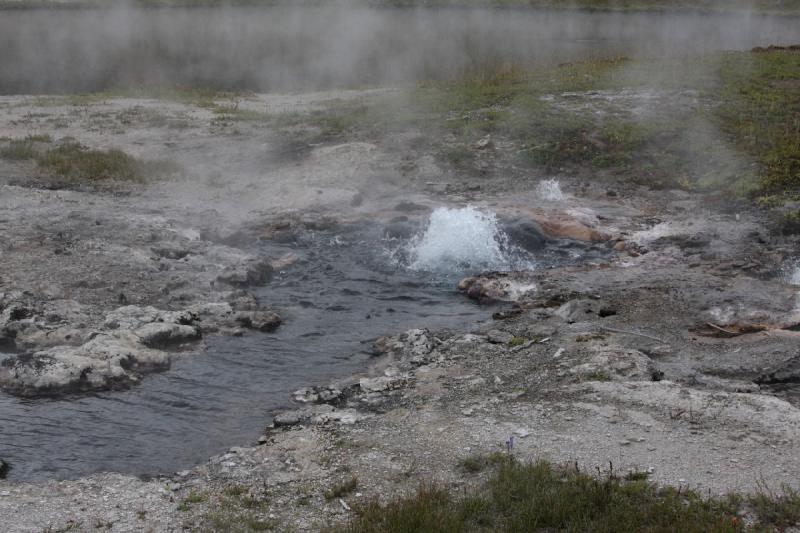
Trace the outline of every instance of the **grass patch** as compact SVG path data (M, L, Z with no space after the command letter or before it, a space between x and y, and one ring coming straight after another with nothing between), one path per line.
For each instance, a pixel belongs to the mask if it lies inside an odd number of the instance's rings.
M35 158L37 154L36 143L49 143L53 141L49 135L30 135L23 139L17 139L7 140L8 144L0 148L0 158L18 161L23 160L27 160Z
M584 381L597 381L604 382L611 381L611 377L609 373L603 370L599 370L583 375L580 378Z
M118 149L97 150L88 148L74 141L66 140L55 146L42 146L52 142L49 136L39 135L11 141L0 149L0 158L12 160L34 160L42 170L59 178L76 183L92 183L113 181L128 182L143 182L150 178L165 175L179 170L176 164L165 161L142 161Z
M515 336L508 342L508 346L511 347L515 347L523 345L526 341L524 338Z
M490 467L495 466L507 460L507 455L499 453L489 455L475 454L461 459L457 462L460 469L467 473L475 474L483 471Z
M760 165L759 193L792 196L797 196L800 191L800 50L772 50L745 54L728 54L719 69L721 84L721 102L716 111L716 116L723 130L730 135L737 147L753 156Z
M329 501L334 499L343 497L348 495L356 490L358 486L358 478L354 476L340 483L335 485L328 490L324 494L325 499Z
M263 531L282 531L286 529L280 529L277 522L269 516L268 508L269 498L268 494L239 484L226 486L220 494L209 502L209 509L202 517L198 530L206 532L245 533Z
M660 487L648 481L645 474L638 473L620 477L612 474L596 476L570 468L562 468L543 461L523 465L512 458L504 458L486 485L474 493L455 494L441 487L426 485L410 496L396 499L385 505L372 502L359 509L357 518L331 531L352 533L433 532L440 533L500 531L513 532L544 531L565 531L732 532L759 531L796 524L799 518L795 513L799 510L797 493L786 492L779 496L765 494L747 498L734 496L710 497L684 488ZM738 517L743 508L750 511L752 524L748 525Z

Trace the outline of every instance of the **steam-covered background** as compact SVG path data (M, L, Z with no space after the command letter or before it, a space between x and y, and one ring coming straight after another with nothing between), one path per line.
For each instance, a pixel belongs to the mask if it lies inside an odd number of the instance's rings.
M647 57L790 43L797 35L798 19L741 12L726 14L677 13L605 13L457 8L420 9L339 7L144 9L139 8L18 10L0 10L0 93L9 94L91 91L145 84L174 84L263 91L277 91L389 84L454 76L487 63L507 62L522 66L570 61L580 58L618 54Z

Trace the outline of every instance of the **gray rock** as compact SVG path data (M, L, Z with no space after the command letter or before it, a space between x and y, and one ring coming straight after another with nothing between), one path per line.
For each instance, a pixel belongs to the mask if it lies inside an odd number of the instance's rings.
M492 330L487 333L487 340L492 343L499 344L508 344L514 337L513 335L507 332L502 331L498 330Z
M241 312L236 315L236 322L244 327L264 332L271 332L278 328L282 321L280 316L274 312L261 310L263 311L257 311Z
M507 220L501 222L501 227L509 237L511 242L524 249L531 252L537 252L543 250L546 246L549 240L539 225L530 220L522 218L516 218Z
M309 422L313 419L325 414L333 412L334 408L329 405L314 405L302 409L285 411L276 414L273 419L273 423L275 427L287 427Z
M269 259L265 258L253 259L236 266L229 267L217 276L216 281L219 283L236 287L259 286L268 283L272 276L273 272L273 268Z
M139 328L134 332L145 346L152 348L164 348L173 345L179 344L196 340L200 338L200 333L194 326L156 322L147 324Z
M57 347L31 354L11 356L3 360L0 366L0 388L14 394L25 396L108 389L120 385L125 385L138 380L138 372L167 368L171 357L166 352L150 349L142 344L139 337L130 332L122 331L98 335L79 347Z

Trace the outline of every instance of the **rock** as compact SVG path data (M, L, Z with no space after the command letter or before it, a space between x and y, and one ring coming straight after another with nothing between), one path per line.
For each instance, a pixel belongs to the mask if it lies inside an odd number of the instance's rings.
M396 388L403 383L404 379L395 377L379 376L380 377L368 378L361 378L359 381L359 386L363 391L370 392L382 392Z
M760 376L755 381L759 384L767 384L800 383L800 357L794 357L785 362L780 365L769 370Z
M463 279L458 284L459 290L465 292L468 297L482 303L489 303L501 301L515 301L533 292L537 287L532 274L525 272L514 272L504 273L494 272Z
M248 312L241 312L236 315L236 322L242 326L251 329L264 332L271 332L277 329L280 325L282 321L281 317L276 313L269 311L252 311Z
M430 208L424 205L415 203L410 201L402 201L394 207L394 211L405 212L425 212L430 210Z
M35 353L8 357L0 363L0 388L12 393L24 396L109 389L115 386L125 385L137 380L139 371L167 368L170 358L166 352L149 349L141 343L138 336L130 332L114 332L110 334L100 334L79 347L57 347Z
M618 351L604 350L590 356L588 361L572 368L570 372L586 379L597 381L611 380L613 379L651 381L654 370L653 364L649 357L637 350L622 350Z
M487 333L487 340L492 343L497 344L507 344L513 340L514 336L510 333L498 330L492 330Z
M537 252L543 250L547 245L549 239L543 232L541 227L533 221L523 218L516 218L501 222L501 228L509 237L513 244L517 245L530 252Z
M548 214L534 214L531 218L540 225L541 229L545 235L555 238L559 238L589 242L604 242L610 240L610 235L589 226L583 221L576 218L575 214L559 213L550 213Z
M187 325L157 322L144 325L133 332L139 337L142 344L151 348L162 348L196 340L200 338L200 333L197 328Z
M589 299L575 299L567 302L554 311L554 315L570 323L586 320L591 316L598 312L602 307L602 303L598 301Z
M329 405L316 405L305 408L296 410L284 411L276 414L273 419L273 423L275 427L286 427L308 422L312 419L334 411L333 407Z
M154 247L150 250L159 257L172 260L179 260L189 255L189 250L180 246L172 245L167 246Z
M295 401L302 403L335 403L342 398L342 391L334 387L305 387L298 390L293 393Z
M409 359L414 362L419 362L433 350L433 342L428 331L423 329L413 329L407 331L401 336L401 340L404 344L403 352L404 357Z
M492 147L491 135L487 135L477 141L471 145L476 149L481 150Z
M5 479L10 469L10 465L6 462L4 460L0 459L0 479Z
M275 271L284 269L298 261L299 257L293 253L287 253L277 259L271 261L270 264L273 270Z
M351 425L363 418L355 409L349 408L347 409L341 409L319 414L313 418L313 422L317 424L323 424L327 422L334 422L347 425Z
M216 282L236 287L259 286L268 283L272 276L273 272L273 268L270 260L263 258L258 259L252 259L239 265L226 268L217 276Z
M411 238L419 232L420 226L417 224L402 217L404 220L394 220L385 225L383 233L386 238L393 239L399 239L406 240Z
M142 307L133 305L119 307L119 308L107 314L103 326L107 329L134 330L150 323L166 323L188 325L192 324L195 318L190 311L163 311L151 306Z

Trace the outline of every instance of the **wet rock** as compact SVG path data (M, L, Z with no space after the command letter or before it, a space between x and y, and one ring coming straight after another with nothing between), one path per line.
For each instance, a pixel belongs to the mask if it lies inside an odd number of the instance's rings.
M273 270L281 270L286 268L290 266L299 260L299 258L296 254L292 253L287 253L279 258L271 261L270 263Z
M184 247L173 245L166 246L154 247L150 249L156 256L167 259L174 260L179 260L184 258L189 255L190 251Z
M359 387L366 392L382 392L398 388L402 386L406 380L402 377L378 376L380 377L364 378L359 379Z
M610 235L595 228L591 227L587 224L588 220L579 220L574 213L570 214L566 213L551 213L549 214L536 214L532 216L533 220L539 224L543 233L548 236L554 238L560 238L588 242L604 242L610 239Z
M294 400L301 403L336 403L341 399L343 394L341 390L331 386L325 387L315 387L305 387L298 390L293 393Z
M273 311L259 311L241 312L236 315L236 322L242 326L251 329L264 332L271 332L277 329L280 325L282 321L281 317Z
M425 212L430 210L430 208L424 205L415 203L410 201L403 201L399 203L394 207L394 211L405 212Z
M307 423L320 416L334 412L334 407L324 404L311 406L301 409L285 411L276 414L273 419L273 423L275 427L288 427L297 425Z
M384 237L391 239L399 239L406 240L411 238L419 232L419 225L406 219L404 220L395 220L388 223L384 228Z
M651 246L665 247L670 246L675 246L681 249L705 249L710 245L714 238L714 236L703 233L694 233L690 234L677 234L660 237L651 242Z
M237 287L260 286L268 283L272 276L273 272L273 268L270 260L263 258L247 261L239 265L228 267L221 273L217 276L216 281L221 284Z
M473 277L465 278L459 282L458 289L466 293L468 297L482 303L488 303L500 301L515 301L535 291L537 286L531 274L524 272L518 272L502 273L492 272Z
M138 379L138 371L167 368L170 358L166 352L150 349L142 344L139 337L130 332L116 332L109 334L101 334L79 347L57 347L35 353L8 357L0 365L0 388L14 394L25 396L110 389L115 386L128 384Z
M169 323L155 322L144 325L133 332L139 337L142 344L151 348L163 348L196 340L200 338L200 333L196 327L187 325Z
M0 479L5 479L7 476L10 469L10 465L6 462L4 460L0 459Z
M405 357L413 361L421 360L433 351L433 340L427 330L421 329L412 329L404 333L400 338L404 345L403 352Z
M133 305L128 305L116 309L107 314L103 326L107 329L134 330L151 323L165 323L191 325L195 318L190 311L163 311L151 306L142 307Z
M510 220L504 221L500 224L503 230L514 244L530 252L537 252L542 250L546 247L549 240L547 236L543 233L542 228L536 223L530 220L523 218L515 218Z

